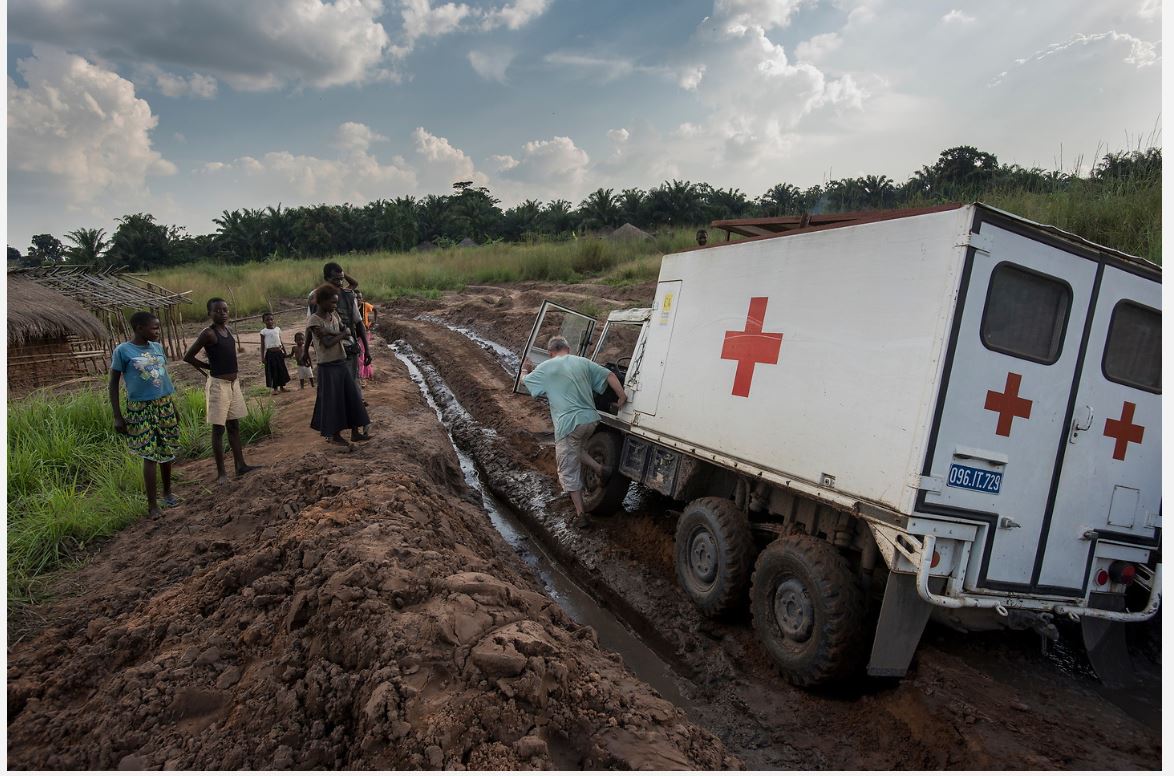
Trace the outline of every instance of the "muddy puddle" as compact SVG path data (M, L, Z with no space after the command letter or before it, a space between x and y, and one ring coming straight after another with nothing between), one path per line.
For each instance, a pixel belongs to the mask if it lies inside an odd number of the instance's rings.
M521 359L513 350L499 343L483 337L475 331L467 327L451 324L436 316L428 314L422 314L415 319L442 326L467 338L489 353L510 376L516 375L521 364Z
M467 485L480 499L485 512L494 527L540 580L546 593L577 623L591 627L596 631L600 645L619 654L632 672L659 692L663 697L689 713L690 702L683 691L690 683L679 675L619 619L595 600L589 593L576 583L567 571L531 536L518 516L508 507L499 501L485 484L471 456L458 445L449 431L454 418L476 423L435 373L432 380L426 380L422 370L431 368L406 342L398 341L390 346L397 359L404 364L412 380L447 431ZM642 494L633 491L628 498L638 504ZM493 430L481 428L484 433L493 434Z

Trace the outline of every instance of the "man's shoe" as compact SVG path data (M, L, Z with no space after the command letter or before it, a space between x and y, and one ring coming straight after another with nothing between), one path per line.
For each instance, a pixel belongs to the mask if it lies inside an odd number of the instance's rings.
M573 527L579 530L587 530L591 528L591 524L584 514L576 517L573 523Z

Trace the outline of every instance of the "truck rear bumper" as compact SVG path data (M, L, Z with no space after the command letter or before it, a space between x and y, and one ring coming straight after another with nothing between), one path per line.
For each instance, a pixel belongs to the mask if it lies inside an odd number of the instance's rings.
M1076 602L1036 597L1012 596L951 592L960 588L960 584L949 584L943 593L932 593L929 584L936 537L928 534L918 548L906 547L899 543L895 546L916 566L916 589L920 598L933 605L949 608L978 608L993 609L1004 617L1011 608L1047 612L1077 620L1083 617L1093 617L1116 622L1135 622L1147 620L1157 612L1161 599L1161 563L1156 565L1148 581L1150 593L1146 606L1138 612L1117 611L1087 606L1086 601ZM959 563L950 580L960 582L966 570ZM906 534L906 540L917 541Z

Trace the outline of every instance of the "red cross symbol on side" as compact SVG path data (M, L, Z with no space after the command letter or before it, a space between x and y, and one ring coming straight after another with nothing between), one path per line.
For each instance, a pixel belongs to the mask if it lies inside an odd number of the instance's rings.
M1022 398L1018 395L1022 379L1022 375L1009 371L1003 393L999 393L993 390L988 390L986 398L985 409L995 412L999 415L996 428L996 435L1010 437L1013 422L1016 417L1030 418L1033 401Z
M768 297L753 297L750 302L744 331L726 331L721 355L721 359L738 361L732 392L734 396L748 397L756 363L777 364L783 337L783 333L763 333L763 323L768 302Z
M1141 443L1144 435L1144 427L1132 423L1136 407L1135 403L1124 401L1120 419L1105 419L1104 436L1116 439L1113 458L1121 461L1125 460L1129 442Z

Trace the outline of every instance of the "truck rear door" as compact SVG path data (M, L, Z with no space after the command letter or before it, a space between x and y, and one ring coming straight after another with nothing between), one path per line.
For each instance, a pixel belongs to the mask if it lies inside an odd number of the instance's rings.
M1153 280L1107 265L1103 272L1076 396L1050 525L1047 532L1037 584L1045 588L1083 590L1090 574L1089 563L1097 540L1117 540L1130 544L1156 545L1160 523L1161 476L1161 285Z
M549 301L544 301L535 320L524 350L522 362L515 377L513 393L527 393L521 386L522 369L528 358L535 366L550 358L550 353L544 346L552 336L560 335L567 339L573 354L585 357L597 324L592 317Z
M979 249L971 248L956 315L953 356L946 373L918 503L918 510L986 523L983 559L971 584L998 590L1021 590L1030 588L1056 468L1058 446L1067 429L1065 421L1098 265L984 221L980 228Z

